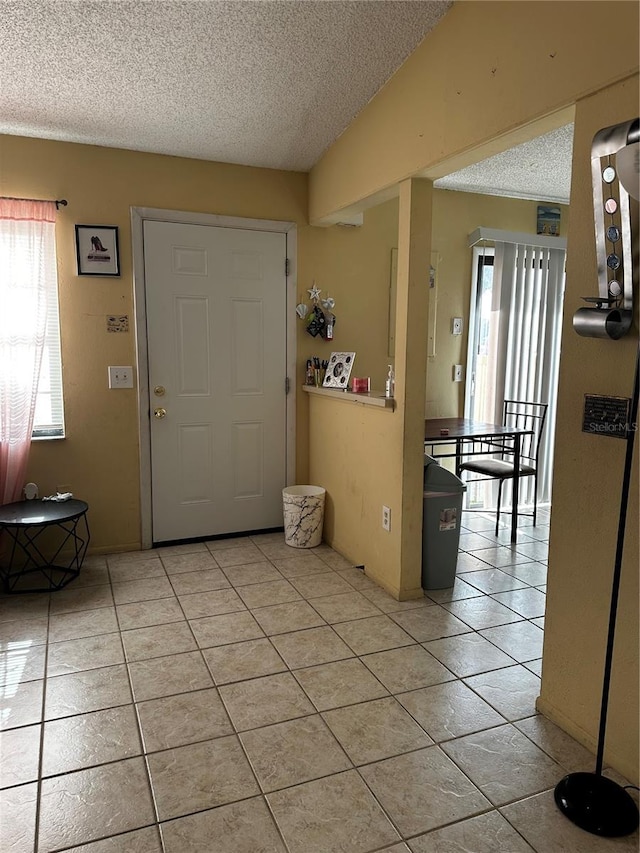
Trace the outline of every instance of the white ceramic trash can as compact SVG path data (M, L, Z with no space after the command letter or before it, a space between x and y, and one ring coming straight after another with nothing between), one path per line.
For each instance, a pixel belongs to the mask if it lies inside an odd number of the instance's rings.
M326 492L325 488L309 485L288 486L283 489L283 505L285 541L287 545L298 548L310 548L318 546L321 542L323 525L325 497Z

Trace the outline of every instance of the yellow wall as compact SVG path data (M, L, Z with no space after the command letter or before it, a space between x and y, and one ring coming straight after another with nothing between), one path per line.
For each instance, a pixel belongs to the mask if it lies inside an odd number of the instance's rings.
M421 516L415 512L418 491L421 508L422 450L428 289L425 285L425 273L428 269L432 184L425 180L404 181L400 188L397 221L398 262L395 334L396 410L387 411L345 403L328 398L311 397L309 463L311 481L327 489L327 511L325 538L338 550L357 564L364 564L368 574L399 599L421 596ZM391 508L391 531L383 531L380 522L383 504ZM421 419L405 417L407 412L414 414L419 409ZM403 487L407 480L413 481L411 490ZM388 335L386 330L382 344L386 350ZM402 524L401 519L413 519L414 524Z
M399 599L409 598L421 592L421 582L424 434L424 420L427 356L427 334L429 315L428 289L425 285L425 272L430 267L433 194L432 182L417 178L401 181L399 191L398 265L396 312L396 379L395 394L402 430L401 512L399 519L396 511L395 530L400 527L399 575L400 579Z
M369 575L395 595L411 596L419 586L415 564L421 555L413 554L413 568L405 568L414 579L401 583L401 552L422 541L414 529L406 531L403 547L398 510L402 505L401 472L407 462L401 446L404 427L401 387L397 387L398 410L392 414L312 397L309 401L311 418L300 431L300 439L309 430L311 453L310 481L327 489L325 537L338 550L357 564L364 564ZM464 384L452 382L452 364L466 362L472 256L467 237L478 225L535 234L537 202L440 190L433 190L432 250L439 254L436 355L428 364L426 416L454 416L463 414ZM322 260L335 285L328 289L337 299L341 348L356 349L355 375L372 373L374 388L382 388L386 350L390 247L398 245L398 201L394 199L365 211L362 229L327 228L324 233L332 248L328 258L325 240L315 238L309 266L319 268ZM381 529L381 505L391 506L393 521L391 535ZM462 316L466 333L460 337L451 336L451 317ZM569 221L568 208L562 205L562 234L566 235ZM426 276L422 272L420 289L425 290Z
M392 248L397 246L398 220L398 205L396 200L375 207L365 213L363 227L336 226L312 229L313 239L307 242L300 264L301 282L298 287L300 300L309 304L308 290L314 277L323 297L329 295L335 298L337 323L333 342L315 340L305 333L300 343L300 358L306 358L307 353L321 356L332 350L356 350L353 376L371 376L372 388L383 389L387 369L388 307Z
M5 136L0 138L0 194L42 198L68 198L69 206L60 210L57 223L58 264L67 438L60 441L33 442L27 478L39 484L41 494L52 494L60 485L89 501L93 552L133 548L140 546L140 497L137 398L135 390L112 392L107 389L107 364L135 364L130 206L141 206L298 222L298 301L309 303L308 291L314 279L324 295L335 297L337 322L333 343L309 336L302 321L296 321L298 344L297 386L304 382L304 363L312 355L326 358L333 349L356 350L355 375L371 375L373 386L382 389L387 365L388 302L391 248L397 245L397 202L368 211L363 228L313 228L306 225L307 175L252 168L81 145ZM75 264L74 223L118 225L122 275L118 278L77 277ZM308 395L299 394L297 409L297 482L308 482ZM129 314L131 331L127 334L106 333L107 314Z
M464 406L464 383L453 383L452 368L455 363L466 364L472 264L472 253L468 246L468 235L479 226L535 234L538 202L472 193L434 189L433 199L432 251L438 255L438 295L436 315L436 356L429 359L425 417L462 416ZM337 298L338 323L336 348L357 350L354 375L371 375L373 389L383 389L387 363L386 338L388 331L388 296L391 249L398 246L398 200L394 198L365 211L363 228L315 228L312 247L301 263L313 270L324 266L326 279L317 284ZM305 355L320 352L323 346L304 336L301 342ZM569 222L569 206L560 204L561 211L561 235L566 238ZM451 335L452 317L463 317L463 336ZM300 300L309 300L306 290L299 287Z
M578 337L571 328L573 312L582 304L582 295L598 293L592 218L590 151L593 135L600 129L638 115L638 79L610 88L578 103L576 114L573 175L566 292L557 422L542 691L538 707L589 746L595 748L618 519L626 442L580 431L584 393L631 397L638 330L638 293L635 294L636 321L630 335L617 342ZM638 517L638 447L636 443L623 564L605 758L638 784L638 601Z
M536 135L526 127L534 121L541 121L539 133L567 123L568 118L552 114L573 104L579 98L638 71L639 4L627 2L577 2L558 0L552 4L536 2L456 2L448 13L312 169L310 180L310 222L317 223L396 184L410 175L422 174L435 178L480 159L476 149L486 144L491 154ZM615 47L603 43L603 33L615 33Z
M39 484L41 494L50 494L62 483L89 503L93 551L138 548L141 540L137 398L135 390L110 391L107 387L107 365L135 365L130 206L142 206L298 222L300 252L303 256L314 229L306 227L307 179L306 174L243 167L89 146L7 136L0 138L0 193L11 196L68 199L69 206L60 210L57 223L58 263L65 413L67 436L64 440L33 442L27 478ZM118 278L77 277L75 268L74 223L118 225L122 275ZM131 331L127 334L106 333L107 314L129 314Z
M400 525L395 525L395 515L399 517L402 497L401 487L402 457L402 419L399 413L308 395L310 404L310 481L327 489L323 537L337 550L357 565L365 565L367 574L396 597L400 594ZM386 533L380 526L382 504L392 508L391 533Z
M334 340L330 342L311 337L305 330L307 323L298 320L298 341L299 385L305 380L301 371L308 357L328 358L332 350L356 352L352 376L370 376L372 389L383 390L388 360L388 325L391 249L397 246L398 222L398 206L395 200L366 211L362 227L335 226L328 228L311 228L299 257L298 301L310 305L308 290L314 280L322 292L320 297L331 296L337 301L334 311L337 318ZM309 422L310 399L303 392L297 411L298 482L321 483L309 469L308 452L309 441L313 442L315 431Z

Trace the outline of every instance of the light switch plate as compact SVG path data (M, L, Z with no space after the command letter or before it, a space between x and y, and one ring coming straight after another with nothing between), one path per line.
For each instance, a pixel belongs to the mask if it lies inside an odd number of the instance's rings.
M463 378L463 365L454 365L453 370L453 382L461 382Z
M108 366L108 389L133 388L133 368L130 366Z
M462 334L463 324L463 319L459 317L453 317L452 320L452 334L457 336Z

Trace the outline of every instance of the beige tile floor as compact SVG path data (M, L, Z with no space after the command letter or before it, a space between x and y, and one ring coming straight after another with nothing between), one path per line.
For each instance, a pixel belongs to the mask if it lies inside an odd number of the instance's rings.
M493 520L475 514L465 518L455 587L428 593L421 601L397 603L328 546L302 552L287 547L280 533L87 559L79 579L58 593L0 597L0 664L2 761L0 767L0 849L5 853L344 853L590 853L638 850L638 838L603 840L573 827L554 807L552 788L567 772L594 768L593 756L534 710L540 675L544 615L548 519L544 512L536 529L523 522L517 547L508 547L508 531L492 535Z

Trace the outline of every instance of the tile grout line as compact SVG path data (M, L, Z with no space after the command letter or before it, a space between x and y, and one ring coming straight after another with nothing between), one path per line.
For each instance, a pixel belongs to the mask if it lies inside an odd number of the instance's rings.
M38 851L40 839L40 816L42 797L43 770L44 758L45 724L48 672L49 640L49 636L51 612L51 591L48 595L49 600L47 608L47 625L44 660L43 682L42 689L41 712L40 718L41 722L39 745L38 765L37 772L36 801L34 835L34 853Z
M141 745L143 749L143 756L145 759L145 763L147 766L147 775L148 783L151 788L151 795L154 802L154 808L155 806L155 798L153 794L153 787L151 783L150 774L148 768L148 764L146 760L146 756L154 753L147 753L144 750L144 745L142 735L141 721L138 712L137 704L138 704L135 700L133 692L133 685L131 680L131 676L129 668L129 662L126 655L124 647L123 635L124 631L121 626L120 619L118 613L118 607L115 603L113 604L119 629L118 631L120 635L120 642L123 652L125 665L127 666L127 671L129 683L129 687L131 691L132 703L135 707L137 724L138 728L138 735ZM352 650L354 656L352 659L351 657L342 659L343 660L348 660L353 659L357 660L365 666L366 665L363 658L367 656L367 653L358 654L349 644L349 643L342 639L336 630L335 626L341 624L345 622L350 622L366 620L368 618L377 618L380 616L385 616L390 619L390 614L383 610L378 607L374 603L374 607L379 611L375 616L370 615L366 616L362 616L354 618L350 618L342 619L338 621L334 622L327 622L325 618L317 611L319 616L323 621L324 625L319 627L327 627L331 628L332 634L340 639ZM174 597L177 601L182 613L184 618L178 621L182 624L182 622L186 622L189 628L190 633L193 638L197 648L196 650L200 652L200 657L204 664L207 672L210 674L213 686L219 694L218 688L225 685L218 685L214 676L204 656L204 651L206 651L206 648L200 648L197 640L195 637L190 621L187 617L179 597L174 588L171 580L171 576L167 576L170 584L172 588L174 593ZM39 762L40 760L39 773L39 787L42 781L41 776L41 764L43 760L43 749L44 727L44 713L45 715L44 705L46 694L47 663L48 659L49 647L49 635L50 613L47 618L47 638L45 656L45 683L43 686L43 702L42 721L41 740ZM223 706L228 719L236 736L242 745L243 751L247 760L253 771L253 767L247 753L244 749L244 745L240 737L241 733L237 731L237 729L233 721L229 716L229 714L223 699L220 697ZM525 732L520 732L520 731L515 724L517 721L506 719L506 723L516 729L528 739L535 746L546 754L545 750L529 738L528 737ZM295 671L302 669L304 669L318 665L323 665L321 664L309 664L308 666L292 668L285 660L283 664L287 667L286 671L291 674L293 674L295 679ZM397 700L397 693L393 693L385 687L377 676L367 668L368 672L378 681L387 692L386 698L393 698ZM513 624L519 624L523 622L531 622L531 619L540 617L523 617L522 614L518 614L517 611L513 611L516 615L520 617L515 623L506 623L506 625ZM399 648L406 648L414 646L418 648L424 648L423 644L414 637L410 635L412 642L407 645L409 646L402 646ZM268 635L268 633L265 637L269 642L270 647L275 650L275 652L279 654L273 640L273 637L280 636L280 634L274 634ZM320 596L314 596L313 599L309 599L302 595L302 600L308 604L311 608L315 610L315 608L312 603L314 598L324 598L328 596L324 595ZM464 683L467 688L474 690L464 682L464 677L458 676L454 673L451 673L452 677L452 681L458 681ZM247 605L243 601L244 605L243 611L233 611L236 612L242 612L246 611L252 614L254 610L260 608L252 608ZM219 567L231 585L231 587L238 595L238 587L234 585L229 579L222 568L223 567ZM416 723L428 736L428 732L421 725L411 714L407 709L404 709L406 713L408 713L411 718L415 720ZM316 709L315 714L322 720L325 727L327 727L326 721L324 719L322 715L324 713ZM475 629L469 626L470 630L464 633L470 633L481 636L478 632L485 629ZM492 593L487 593L482 590L479 590L480 594L485 598L492 599ZM329 570L337 574L341 570L326 563ZM522 667L526 669L526 662L522 662L514 659L514 664ZM425 749L429 747L422 747L417 749L411 750L398 754L400 755L404 755L415 751L419 751L419 749ZM364 594L359 588L354 586L351 584L353 592L357 592L362 595ZM375 848L380 850L387 849L391 849L392 845L386 844L379 848ZM385 809L379 804L382 811L389 821L391 819ZM294 627L293 631L287 631L283 632L284 634L291 633L296 633L300 630L305 630L303 629L295 629ZM156 823L160 829L160 822L156 808ZM489 670L489 672L498 670L511 668L511 665L504 667L498 667L497 670ZM278 571L276 566L267 558L267 562L274 568ZM348 707L354 704L361 704L357 702L355 703L352 702L344 706L338 706L341 707ZM301 717L297 717L292 719L302 719L307 716L313 716L310 714L306 714ZM356 770L357 772L358 768L354 764L347 754L348 759ZM307 694L303 686L298 682L296 677L296 684L297 682L305 694ZM499 727L498 725L494 726L488 728L490 729L482 729L478 731L484 731ZM487 563L488 568L494 568L500 571L500 567L494 567ZM439 742L435 742L431 745L437 746L442 750ZM360 766L367 766L370 764L376 763L376 761L372 761ZM282 576L285 581L291 583L290 579L284 576ZM278 790L285 790L291 787L295 787L295 785L290 785L283 789ZM484 697L480 696L480 699L484 702L488 701ZM467 779L468 778L464 772L460 767L459 769ZM477 786L469 778L469 780L474 787L477 788ZM493 807L492 805L492 810L497 810L502 807ZM525 588L534 588L528 583ZM178 620L174 623L158 623L161 624L177 624ZM413 692L410 690L401 691L401 693ZM266 800L266 794L262 793L262 798ZM438 662L443 665L445 669L449 669L440 661ZM378 802L373 792L371 792L374 799ZM281 832L278 825L276 820L276 825L278 829L278 832ZM241 802L249 798L244 798L237 802ZM484 638L487 642L491 643L491 640ZM505 651L496 646L496 648L503 652ZM262 728L265 726L257 726L256 729ZM392 649L383 649L382 651L389 651ZM535 716L535 710L532 714L528 716ZM339 593L331 593L328 595L341 594ZM348 584L349 582L345 577L344 579ZM250 680L252 679L243 679L240 681ZM555 761L552 756L547 756L550 758ZM429 655L430 654L429 650L425 649ZM368 654L374 654L377 652L371 652ZM439 660L434 656L433 654L434 660ZM450 603L452 602L447 602L439 605L442 606L442 604ZM500 626L488 626L491 627L502 627ZM453 824L460 822L458 821L454 821ZM456 740L456 738L452 738L451 741ZM38 815L39 813L39 802L38 804ZM314 704L309 696L312 705ZM392 826L396 825L391 821ZM531 560L529 562L535 562L537 561ZM262 790L260 786L258 782L258 787ZM169 694L172 695L181 695L179 694ZM245 586L250 586L254 584L250 584ZM343 593L347 595L352 593ZM224 645L229 645L229 643L225 643ZM370 702L377 700L368 700ZM343 751L344 753L344 748L340 747ZM326 774L330 776L335 774ZM154 600L162 600L160 599L151 599ZM508 605L504 605L502 606L508 607ZM395 611L397 613L403 611ZM458 635L450 635L454 637ZM491 702L487 703L491 706ZM331 731L332 735L335 739L335 737ZM517 798L514 802L518 802ZM162 839L162 842L164 845L164 840ZM242 642L249 642L247 641L239 641ZM239 683L237 682L229 682L232 683ZM193 691L185 691L188 692L195 692ZM402 833L399 833L402 838ZM318 778L325 778L324 776ZM293 583L294 589L296 588ZM77 611L70 611L73 612L79 612ZM81 612L87 612L85 611L78 611ZM360 778L363 777L359 774ZM323 559L320 556L319 559ZM447 609L445 606L443 609ZM223 613L218 615L224 615ZM148 658L144 658L145 661ZM333 661L329 661L330 664ZM446 681L441 683L447 683ZM69 716L75 716L74 714ZM525 717L521 719L527 719ZM499 724L500 726L505 724ZM312 574L309 575L311 578ZM104 762L107 763L112 763L110 762ZM449 741L444 741L445 743ZM217 806L213 808L218 808ZM473 691L474 693L477 691ZM332 731L330 729L327 730ZM458 766L456 763L456 767ZM163 566L164 569L164 563ZM255 777L255 771L254 774ZM161 835L162 838L162 832Z
M231 715L223 696L220 692L216 679L213 672L209 666L201 648L200 650L205 666L208 671L226 717L231 727L232 731L249 767L255 781L259 794L258 794L272 820L273 824L287 851L290 850L279 825L274 816L253 764L242 740L241 735ZM200 648L197 639L194 634L194 639L199 648ZM270 638L267 638L273 648ZM255 795L247 799L253 799ZM224 806L218 806L213 808L219 808ZM163 850L167 849L163 845ZM283 661L285 665L287 661Z
M165 853L164 839L161 832L160 827L158 808L145 748L145 743L137 704L135 697L129 663L123 639L123 632L115 600L114 591L112 586L112 595L114 599L114 606L116 621L118 626L123 656L131 698L131 703L132 709L136 722L138 741L141 751L141 756L145 770L147 786L155 819L155 825L157 834L160 839L161 851ZM109 573L110 582L112 585L111 574L107 557L107 565Z

